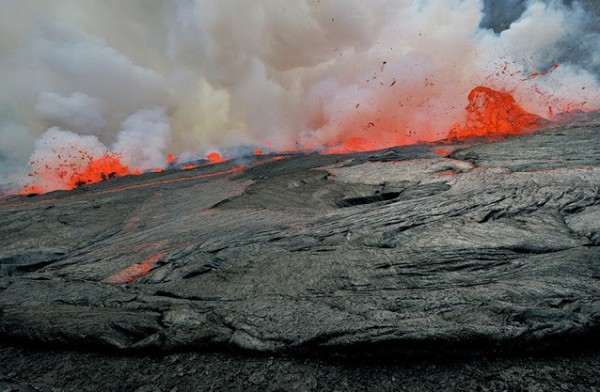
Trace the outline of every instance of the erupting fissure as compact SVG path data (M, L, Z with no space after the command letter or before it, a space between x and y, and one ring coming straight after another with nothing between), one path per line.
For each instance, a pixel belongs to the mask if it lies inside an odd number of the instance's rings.
M77 156L62 157L58 155L56 160L49 163L45 162L32 161L33 172L28 175L31 177L36 177L44 182L59 182L63 184L63 188L69 190L84 185L98 182L117 177L133 174L140 174L137 170L132 171L127 166L122 163L120 158L117 154L111 153L107 153L97 159L85 151L77 151L81 154ZM21 194L25 195L35 193L44 193L46 190L44 185L35 183L21 190ZM56 161L60 162L55 166L51 165Z
M78 151L79 156L63 157L59 155L51 162L60 162L55 166L49 163L34 161L30 162L33 170L28 176L37 178L40 183L35 183L27 186L18 193L22 195L42 194L50 190L42 184L52 182L60 182L60 189L71 190L78 187L128 175L140 175L140 170L132 170L121 162L120 155L113 153L106 153L99 158L95 158L90 154L84 151ZM209 165L224 162L220 154L213 152L206 156ZM177 159L175 155L167 155L167 165L174 165ZM185 170L196 168L200 166L190 163L180 167ZM160 173L165 170L161 168L155 168L149 171Z
M82 171L74 173L68 183L69 188L72 188L105 180L112 178L133 174L139 174L139 171L132 171L126 166L121 163L117 156L108 154L96 160L92 160Z
M523 109L509 92L495 90L489 87L477 86L470 92L466 109L466 118L463 124L455 124L448 132L447 139L461 139L475 137L484 137L491 140L508 135L516 135L534 131L548 121ZM92 158L89 154L80 151L83 157L76 163L70 163L68 159L63 161L55 167L44 164L40 167L40 162L31 162L35 170L29 175L38 179L50 176L62 180L63 189L72 189L80 186L127 175L140 174L138 170L131 170L121 162L118 155L108 153L97 159ZM390 147L400 144L408 144L384 134L380 130L372 133L367 127L361 137L353 136L342 142L328 147L323 153L328 154L336 154L367 151ZM34 184L25 188L20 194L43 193L47 191L42 185ZM222 163L224 159L219 153L211 152L204 157L208 164ZM167 155L167 166L176 167L177 156ZM196 168L199 164L189 163L178 167L185 170ZM262 150L256 149L253 155L258 156L263 154ZM152 171L161 173L163 169L159 168ZM312 149L304 146L303 151ZM81 166L81 161L88 162ZM389 133L395 132L388 129Z

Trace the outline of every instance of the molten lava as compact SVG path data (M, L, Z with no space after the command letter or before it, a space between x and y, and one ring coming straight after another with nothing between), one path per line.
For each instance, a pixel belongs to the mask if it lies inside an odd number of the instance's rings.
M39 162L34 161L30 163L35 170L28 175L31 177L37 177L39 183L32 184L23 189L19 194L23 195L43 193L49 190L60 189L70 190L83 185L90 184L117 177L133 174L139 174L139 171L131 171L128 167L121 163L118 155L108 153L98 158L95 158L83 151L79 151L80 156L73 156L65 157L57 156L58 164Z
M458 139L470 137L491 137L520 134L537 129L542 123L542 118L526 111L520 107L509 93L498 91L487 87L479 86L471 91L468 97L469 102L466 108L467 115L466 122L463 126L457 124L449 131L448 138L454 139Z
M346 154L350 153L371 151L379 149L384 147L388 144L391 146L395 146L395 143L383 143L379 140L378 141L377 135L372 135L375 136L370 138L362 137L351 137L340 144L329 145L325 151L326 154Z
M207 155L206 158L209 162L210 164L214 164L223 162L223 159L220 154L214 152Z
M139 174L139 172L131 172L127 166L123 165L117 157L113 155L105 155L96 160L92 160L82 171L73 173L68 183L69 189L84 185L98 182L112 178L119 177L131 174Z
M466 120L464 124L457 124L448 132L448 139L459 139L473 137L495 138L500 136L520 134L535 130L545 121L540 117L524 110L508 92L494 90L488 87L478 86L470 92L466 109ZM47 162L31 162L35 171L29 175L39 180L22 190L21 195L42 193L55 189L72 189L76 187L130 174L139 174L139 171L132 171L120 161L117 154L107 153L99 158L93 157L83 151L78 151L82 156L61 157L59 154L55 160ZM332 144L327 144L324 153L336 154L369 151L397 145L403 145L416 142L405 135L414 133L418 134L418 130L407 131L407 134L397 131L402 128L399 122L401 117L386 116L382 115L381 123L377 126L371 122L357 130L350 130ZM225 161L218 152L211 152L205 156L209 164L216 164ZM167 162L170 167L177 161L178 157L173 155L167 155ZM200 165L189 163L181 169L193 169ZM261 149L255 149L254 156L264 155ZM433 152L446 156L448 152L441 149ZM299 148L292 148L281 152L298 152ZM306 150L318 146L304 146ZM159 168L154 171L159 173L164 170ZM276 155L273 160L283 159Z
M439 155L443 157L449 157L453 151L453 149L445 147L441 147L443 148L439 148L431 150L432 153Z
M44 188L38 185L32 185L26 187L20 192L17 194L24 196L30 195L41 194L45 192Z
M122 270L105 279L106 282L116 284L123 284L130 283L148 274L152 269L156 263L167 256L167 252L161 252L152 257L145 260L139 263L133 264Z
M189 170L194 169L199 167L200 166L195 164L189 163L185 165L181 168L184 170Z

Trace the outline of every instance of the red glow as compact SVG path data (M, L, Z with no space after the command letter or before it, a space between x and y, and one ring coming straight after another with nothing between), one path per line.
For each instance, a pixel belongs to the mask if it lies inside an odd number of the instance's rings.
M439 149L434 149L430 151L433 153L439 155L443 157L448 157L452 152L452 150L448 148L437 148Z
M296 153L317 149L326 154L340 154L370 151L394 146L405 145L420 142L416 135L425 135L425 140L431 141L442 135L432 133L436 125L426 121L416 130L410 129L411 106L385 104L377 109L377 114L360 109L344 118L339 125L341 132L335 133L335 137L323 146L303 144L297 142L296 147L280 150L279 153ZM510 93L478 85L469 94L464 123L454 125L446 136L451 139L459 139L471 137L483 137L490 138L527 133L539 128L544 120L540 117L525 110L518 104ZM87 152L77 149L73 156L65 152L45 162L31 162L34 171L30 175L34 181L21 191L21 195L39 194L55 189L70 189L116 177L139 173L122 164L117 154L108 153L98 158L92 158ZM553 118L555 109L560 111L557 117L564 117L564 113L585 111L586 102L548 106L548 117ZM523 81L551 73L556 69L558 65L543 73L534 73L525 77L520 70L511 73L508 62L495 76L505 75L512 77L519 74ZM209 164L216 164L225 161L218 152L211 152L205 157ZM453 148L439 148L431 151L447 158L452 152ZM175 165L179 157L169 154L166 158L168 165ZM187 170L197 168L199 164L189 163L180 168ZM263 150L257 148L253 151L256 156L264 155ZM534 93L542 97L543 93L534 86ZM270 153L273 143L269 140L266 144ZM271 159L277 161L286 157L276 156ZM159 173L165 170L158 168L153 171Z
M369 139L361 137L352 137L345 141L342 145L332 146L327 149L325 153L332 154L344 154L348 153L368 151L377 149L377 143Z
M124 176L132 173L127 166L123 165L116 156L107 154L96 160L92 160L81 172L75 172L71 177L68 183L69 190L79 186L98 182L112 178Z
M356 114L351 112L341 125L343 130L336 138L326 145L325 153L332 154L340 154L371 151L391 147L417 143L420 140L415 137L417 132L411 129L411 120L412 116L410 108L385 103L376 113L357 110ZM418 131L426 140L432 134L433 124L424 123Z
M152 257L145 260L139 263L133 264L118 272L105 279L106 282L116 284L123 284L130 283L148 274L152 269L156 263L167 256L167 252L161 252Z
M559 65L558 64L554 64L552 68L545 72L535 72L531 74L527 77L521 80L524 81L534 78L547 75L551 73L559 67Z
M84 151L78 151L77 155L66 157L57 154L58 162L40 162L32 161L31 164L34 170L28 175L37 179L36 183L29 185L22 190L19 194L24 195L36 193L43 193L48 190L45 184L56 184L50 189L64 189L69 190L81 186L94 183L113 178L133 174L140 174L137 170L132 172L128 167L121 163L118 155L108 153L98 158L94 158Z
M135 189L139 189L163 185L190 181L200 179L211 178L234 173L242 170L246 168L246 165L239 165L227 170L226 170L183 177L172 179L165 179L147 182L115 188L94 191L94 195L110 194ZM6 203L4 200L0 201L0 206L9 208L26 206L34 204L49 204L63 199L51 198L33 202ZM282 160L285 157L281 157Z
M497 91L487 87L479 86L471 91L469 95L469 103L466 109L467 113L467 118L464 126L456 125L451 129L448 135L449 138L458 139L470 137L491 137L495 136L521 134L535 129L541 125L542 121L540 117L525 111L518 105L513 97L509 93Z
M286 148L279 151L282 153L298 153L302 151L301 149L297 148Z
M24 196L36 194L40 194L44 193L44 191L42 187L37 185L32 185L23 189L19 194L20 195Z
M223 159L220 154L216 153L217 152L212 152L207 155L206 158L208 160L210 164L214 164L223 162Z

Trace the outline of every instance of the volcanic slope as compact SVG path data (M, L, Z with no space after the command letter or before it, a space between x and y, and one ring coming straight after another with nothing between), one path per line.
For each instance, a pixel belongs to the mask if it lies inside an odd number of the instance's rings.
M401 147L374 152L345 155L298 154L285 157L259 156L242 163L230 161L185 171L169 171L115 179L69 191L26 197L9 197L0 201L0 332L4 340L66 345L158 350L218 348L236 348L264 352L415 350L419 352L496 347L509 348L535 347L598 333L600 316L600 120L591 120L490 143L474 140L444 144Z

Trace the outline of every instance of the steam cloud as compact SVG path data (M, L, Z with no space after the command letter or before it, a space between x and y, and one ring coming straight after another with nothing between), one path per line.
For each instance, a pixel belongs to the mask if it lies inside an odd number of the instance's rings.
M562 111L600 108L600 56L599 7L594 1L392 0L303 0L282 2L277 0L129 0L78 1L0 0L0 191L23 178L31 159L49 166L59 153L83 148L91 157L115 151L132 170L166 166L166 152L202 157L206 152L253 144L279 149L297 146L314 147L358 137L368 137L374 148L442 138L453 124L463 119L468 91L480 84L511 91L523 108L545 117ZM548 71L556 63L559 67L546 76L524 81L531 73ZM48 189L60 188L60 184L47 184Z

